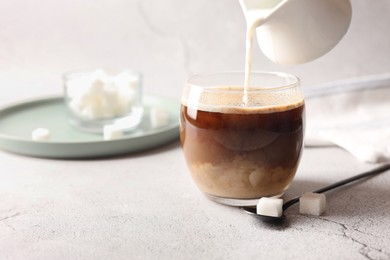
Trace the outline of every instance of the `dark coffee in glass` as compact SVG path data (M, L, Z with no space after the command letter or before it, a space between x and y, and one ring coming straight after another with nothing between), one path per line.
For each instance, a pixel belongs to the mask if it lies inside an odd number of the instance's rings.
M304 130L304 102L297 78L288 74L260 73L253 73L255 77L252 82L262 81L249 89L246 98L243 98L243 87L232 85L217 85L213 83L220 76L225 79L231 77L240 77L229 72L228 75L210 74L199 75L189 79L183 94L181 109L181 136L182 148L192 177L201 191L211 199L224 204L235 205L254 205L258 199L264 196L270 197L282 195L292 182L298 167L302 151Z

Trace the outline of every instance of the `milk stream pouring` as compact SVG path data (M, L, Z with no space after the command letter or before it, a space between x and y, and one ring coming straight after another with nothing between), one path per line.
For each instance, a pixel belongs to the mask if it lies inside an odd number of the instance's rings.
M245 79L244 98L243 103L246 103L246 94L249 87L253 39L256 32L258 44L264 55L277 64L287 65L305 63L313 60L322 56L328 52L338 43L348 30L352 15L352 9L350 0L239 0L247 22Z

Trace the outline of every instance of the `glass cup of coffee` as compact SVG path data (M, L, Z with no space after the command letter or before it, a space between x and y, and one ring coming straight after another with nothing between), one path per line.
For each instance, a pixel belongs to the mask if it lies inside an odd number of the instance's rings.
M180 135L182 147L189 171L198 188L210 199L223 204L235 206L256 205L260 197L280 197L291 183L297 170L302 153L305 122L305 110L303 94L299 79L295 76L283 73L263 72L252 72L250 88L243 89L244 72L227 72L223 73L209 73L194 75L186 81L181 101L180 126Z

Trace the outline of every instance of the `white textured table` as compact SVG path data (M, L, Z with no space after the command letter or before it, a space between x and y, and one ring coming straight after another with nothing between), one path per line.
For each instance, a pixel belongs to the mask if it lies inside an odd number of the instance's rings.
M215 204L201 195L190 178L178 142L158 149L133 155L103 160L50 160L25 157L0 151L0 259L247 259L390 259L390 172L361 183L329 194L326 214L318 218L299 215L296 205L287 211L288 222L286 227L270 228L238 209ZM190 1L154 0L81 1L19 0L4 1L0 6L0 106L16 101L62 93L62 72L79 68L96 68L100 66L129 67L141 71L144 76L144 90L148 93L161 93L179 99L185 77L193 73L220 70L243 70L245 53L245 22L238 0L211 1L207 0ZM388 33L390 0L352 0L354 12L349 32L336 48L320 59L300 66L282 67L271 63L255 47L253 69L258 70L277 70L295 74L301 78L304 87L334 80L390 72L390 38ZM291 197L374 167L357 161L351 156L338 148L306 149L298 174L286 197Z
M328 204L326 213L320 217L301 216L296 205L286 211L288 220L285 226L273 227L264 224L239 209L220 205L206 199L197 189L188 174L179 143L174 143L151 151L116 158L95 160L53 160L25 157L0 151L0 259L253 259L390 259L390 172L328 194ZM305 149L300 169L292 186L286 194L286 198L314 189L373 167L356 161L352 156L337 148Z

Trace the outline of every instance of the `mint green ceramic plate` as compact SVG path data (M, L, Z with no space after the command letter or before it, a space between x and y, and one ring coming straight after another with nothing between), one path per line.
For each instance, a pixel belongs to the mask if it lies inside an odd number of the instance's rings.
M65 105L62 97L47 98L20 103L1 109L0 110L0 148L15 153L31 156L51 158L91 158L121 155L153 148L163 145L178 139L179 133L179 105L177 102L167 98L151 95L144 95L144 115L141 123L138 129L120 139L104 141L102 135L84 132L80 131L68 124ZM149 114L150 108L155 106L164 107L169 113L169 124L163 127L154 129L151 127ZM37 128L46 128L50 130L51 134L50 142L31 141L31 132Z

